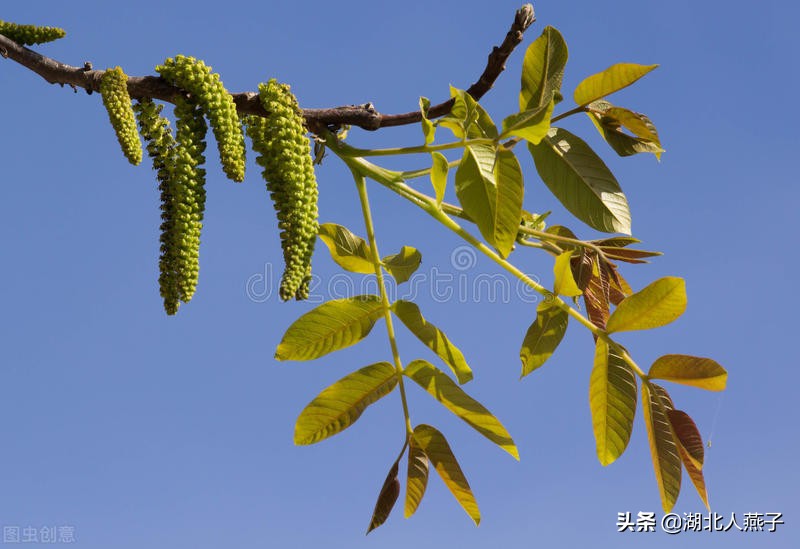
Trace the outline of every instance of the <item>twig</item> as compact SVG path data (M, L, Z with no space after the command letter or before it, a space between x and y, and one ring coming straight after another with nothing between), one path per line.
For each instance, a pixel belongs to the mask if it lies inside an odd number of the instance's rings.
M40 54L20 45L0 34L0 53L2 57L10 59L29 69L51 84L67 85L74 88L83 88L89 93L99 90L100 81L105 71L72 66ZM342 125L352 125L368 130L376 130L383 127L412 124L420 121L422 115L418 111L401 114L385 115L378 112L371 104L354 105L320 109L302 109L309 128L315 128ZM517 45L522 41L524 32L535 20L533 8L529 3L516 11L514 22L501 45L494 48L489 56L487 65L480 77L467 91L476 99L482 97L491 87L505 67L505 62ZM128 90L133 99L151 98L172 103L186 92L156 76L128 76ZM244 92L232 94L240 114L266 115L255 92ZM437 117L447 114L452 106L452 99L431 107L429 117Z

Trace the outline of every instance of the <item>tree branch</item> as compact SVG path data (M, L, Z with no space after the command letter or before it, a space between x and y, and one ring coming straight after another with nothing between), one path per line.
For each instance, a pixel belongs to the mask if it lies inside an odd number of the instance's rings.
M81 88L91 93L99 90L100 81L105 71L92 69L88 63L83 67L75 67L45 56L20 45L0 34L0 55L16 62L37 74L51 84L68 85L74 89ZM375 130L385 127L411 124L421 121L421 113L417 111L400 114L381 114L369 103L363 105L353 105L319 109L302 109L309 128L348 125L360 127L366 130ZM504 69L506 60L523 38L523 34L535 20L532 4L526 4L516 12L514 21L502 44L493 48L481 77L467 90L477 101L488 91ZM127 85L131 97L137 99L150 98L172 103L186 92L157 76L129 76ZM256 92L245 92L232 94L240 114L266 115ZM453 105L452 99L429 108L429 117L434 118L447 114Z

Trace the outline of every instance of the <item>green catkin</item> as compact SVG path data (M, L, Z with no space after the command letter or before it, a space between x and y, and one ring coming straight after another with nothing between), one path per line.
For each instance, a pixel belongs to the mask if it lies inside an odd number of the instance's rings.
M173 316L177 311L181 301L188 302L194 294L199 274L199 244L205 201L205 170L198 167L204 160L206 125L199 108L187 100L177 99L176 104L176 137L172 135L168 121L160 115L163 106L157 106L150 100L142 101L134 107L142 134L147 144L147 150L157 174L161 196L162 223L160 229L159 287L166 313Z
M5 36L21 45L32 45L50 42L64 37L66 33L63 29L55 27L38 26L17 24L0 20L0 34Z
M212 73L210 68L201 60L179 55L173 58L166 59L164 63L156 67L156 71L166 80L190 93L193 101L200 107L208 119L218 145L219 154L223 170L227 177L238 182L243 181L245 169L245 149L241 123L232 97L223 85L218 74Z
M142 159L142 146L136 127L136 121L127 87L127 76L120 67L105 71L101 80L100 89L104 105L108 113L111 124L115 131L118 140L124 154L131 164L138 165Z
M303 124L303 118L296 100L289 87L274 80L258 85L261 104L268 113L266 117L248 116L245 120L248 135L252 141L254 151L259 154L256 160L263 169L262 175L266 181L277 215L285 266L280 288L280 296L283 300L308 298L311 275L311 259L318 231L317 186L310 150L310 143Z

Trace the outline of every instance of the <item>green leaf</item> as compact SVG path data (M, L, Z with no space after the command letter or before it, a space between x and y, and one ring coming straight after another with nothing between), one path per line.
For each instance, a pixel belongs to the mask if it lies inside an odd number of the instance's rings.
M402 246L400 253L387 256L382 259L382 263L395 279L398 284L407 281L414 273L418 268L421 262L421 255L419 251L412 247L408 246Z
M721 391L725 389L727 378L727 371L713 359L686 355L670 354L661 357L654 362L647 376L653 379L659 379L696 387L712 391Z
M617 307L608 320L606 328L609 333L624 331L653 329L665 325L675 320L685 311L686 303L685 283L683 279L676 277L664 277L652 283L640 291L629 296L619 303Z
M502 424L481 404L466 393L443 372L424 360L414 360L404 369L404 374L413 380L452 412L484 436L519 460L519 453L510 435Z
M440 206L444 199L447 181L449 166L447 158L442 154L438 152L431 153L432 159L432 166L430 176L435 193L437 206Z
M572 251L565 251L556 258L554 265L554 293L571 297L579 296L583 293L573 277L571 263Z
M652 153L659 159L663 150L654 124L646 115L617 107L606 101L598 100L589 104L587 114L598 130L611 147L621 156L628 156L639 153L646 152ZM627 134L622 131L623 127L631 131L634 135Z
M657 482L664 512L669 513L673 507L680 491L681 479L681 460L679 455L680 451L675 441L672 429L667 416L668 411L674 408L665 390L656 384L645 382L642 386L642 396L644 415Z
M368 406L390 393L396 385L398 380L394 366L386 362L379 362L365 367L349 374L325 389L304 408L297 420L294 433L294 442L298 445L306 445L316 443L342 431L354 423Z
M598 459L603 466L609 465L622 455L630 440L635 414L637 398L637 385L634 371L620 356L611 350L604 340L598 338L590 382L589 398Z
M554 352L563 338L568 324L568 314L562 309L553 304L543 301L538 305L536 318L527 331L520 352L520 356L522 363L522 378L544 364Z
M605 232L617 232L631 234L631 218L626 198L610 170L586 143L576 136L565 130L558 128L551 128L547 135L539 145L527 144L533 156L538 173L553 194L570 212L592 228Z
M324 223L319 226L319 236L328 248L334 261L347 271L364 274L374 274L375 268L371 260L371 251L365 240L357 236L343 226L332 223Z
M501 256L505 257L511 252L518 232L522 214L522 204L524 191L521 168L513 152L501 147L495 151L493 148L468 146L457 170L455 180L457 196L466 213L474 220L485 239L496 248Z
M685 412L678 410L668 410L667 415L678 442L681 460L691 480L707 509L710 509L708 501L708 495L702 470L704 450L701 436L694 422Z
M404 513L405 518L408 518L415 513L425 493L427 485L429 470L429 464L428 459L423 450L418 447L415 438L411 437L409 443L408 463L406 493Z
M427 117L430 106L430 100L425 97L420 97L419 102L420 111L422 116L421 121L421 125L425 141L425 145L430 145L435 140L435 125Z
M276 350L275 360L311 360L327 354L353 345L368 335L375 323L383 314L383 305L380 297L376 295L362 295L329 301L304 314L288 328Z
M399 458L394 463L387 476L383 484L376 503L367 532L367 534L384 523L390 514L399 495L400 491L400 486L398 478L399 464Z
M494 179L496 183L496 198L494 206L494 245L502 257L507 257L512 250L520 227L524 194L524 187L522 171L515 154L510 150L500 146L496 153L496 158L494 166Z
M576 88L574 94L574 99L577 105L584 106L596 100L629 86L657 67L659 65L642 65L630 63L618 63L599 73L590 76L583 80Z
M453 345L444 333L435 326L427 321L422 315L419 308L415 303L403 300L398 300L392 306L393 312L418 339L440 357L454 372L458 380L462 384L472 379L472 372L459 349Z
M480 512L476 501L468 482L461 469L444 435L430 425L420 424L415 427L412 435L416 444L428 457L447 487L462 507L478 526L480 520Z
M555 104L556 102L552 101L545 105L510 115L503 120L502 125L503 130L502 135L503 138L514 136L522 138L535 145L540 143L542 139L546 136L550 128L550 123Z
M568 49L562 36L554 27L546 26L542 33L527 49L523 62L521 88L519 100L520 112L538 108L547 105L556 97L562 82L564 70L568 56Z
M437 124L451 129L457 138L482 139L480 138L495 139L498 135L497 130L491 118L479 103L468 93L463 90L450 86L450 95L454 102L449 115L438 119Z

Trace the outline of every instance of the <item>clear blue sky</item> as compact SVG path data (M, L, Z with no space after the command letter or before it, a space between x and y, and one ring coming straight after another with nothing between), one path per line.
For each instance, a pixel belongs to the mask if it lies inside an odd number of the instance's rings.
M198 294L176 317L165 317L157 290L158 193L150 166L131 167L119 151L98 96L52 86L10 61L0 60L2 188L0 192L0 387L0 526L73 526L79 546L88 548L235 547L464 547L670 547L796 547L798 542L797 401L797 255L798 217L797 154L797 6L789 2L541 2L535 5L538 21L525 38L528 45L546 24L559 28L570 47L564 96L584 77L621 60L662 66L615 100L652 116L667 151L659 164L651 156L620 159L601 143L588 120L572 120L565 126L588 138L615 172L632 206L634 235L666 255L643 267L624 267L624 274L636 289L663 275L687 278L689 311L670 327L622 339L645 366L664 353L713 356L730 371L728 389L723 395L674 386L672 396L712 441L705 470L713 510L722 515L781 512L786 523L775 533L617 534L617 512L653 511L662 515L641 414L626 455L605 469L596 460L587 396L593 341L575 324L549 364L520 382L518 349L536 306L523 300L435 298L431 284L421 283L418 300L428 318L445 328L473 365L476 379L466 387L505 423L521 450L518 464L416 390L411 396L413 421L435 424L448 436L480 503L484 522L476 529L435 477L416 517L403 521L401 508L371 536L363 537L381 483L402 442L403 424L397 393L372 407L347 431L312 448L292 444L294 419L311 397L347 372L390 355L382 324L363 344L311 363L276 363L271 357L285 327L314 304L280 303L274 292L281 261L273 211L251 155L244 185L225 181L216 162L210 164ZM136 3L92 2L6 3L1 19L63 26L69 36L39 50L74 65L121 66L130 74L149 74L165 57L179 53L205 58L232 91L252 90L271 76L290 83L304 107L372 102L383 113L413 110L421 94L440 101L451 84L465 88L477 77L492 46L500 42L519 4L511 1L168 3L145 0ZM412 244L423 252L422 274L450 276L455 285L498 272L485 258L460 270L450 260L460 242L438 230L433 221L375 185L370 191L384 253ZM335 157L320 168L321 220L342 223L363 234L353 183ZM516 107L522 46L484 104L497 121ZM528 210L554 210L551 220L591 234L552 200L524 155ZM417 127L372 134L354 129L350 142L363 147L419 144ZM521 249L517 260L525 270L550 284L551 260ZM704 511L686 475L676 513ZM322 247L315 256L315 271L327 285L339 272ZM428 355L404 333L399 343L405 360ZM272 293L266 296L262 281L272 273Z

